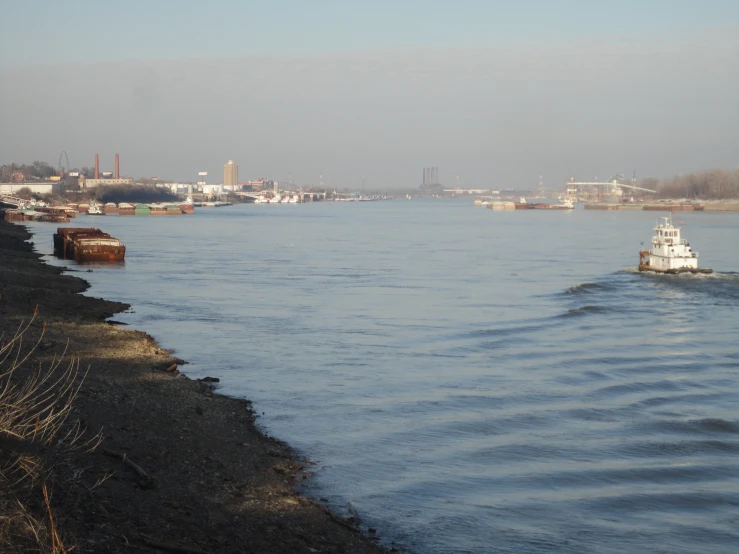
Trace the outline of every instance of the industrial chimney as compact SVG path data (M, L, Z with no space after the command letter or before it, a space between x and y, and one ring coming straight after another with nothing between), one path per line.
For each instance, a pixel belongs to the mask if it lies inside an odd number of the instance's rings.
M99 179L99 155L95 153L94 164L94 179Z
M114 175L114 179L118 179L120 178L119 171L119 155L115 153L115 158Z

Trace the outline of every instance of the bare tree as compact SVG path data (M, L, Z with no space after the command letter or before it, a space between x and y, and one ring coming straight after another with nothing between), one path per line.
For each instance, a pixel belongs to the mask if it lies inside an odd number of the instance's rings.
M710 200L709 199L739 198L739 169L731 170L713 169L700 172L686 174L664 179L657 185L658 195L663 198L681 198ZM644 184L645 188L654 188L645 184ZM647 182L646 178L642 183Z

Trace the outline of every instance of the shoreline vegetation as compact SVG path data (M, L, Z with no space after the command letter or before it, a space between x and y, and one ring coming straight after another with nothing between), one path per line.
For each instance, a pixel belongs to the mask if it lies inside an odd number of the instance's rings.
M129 305L82 295L89 283L45 263L33 248L27 228L0 220L0 400L13 399L0 405L0 552L93 553L145 552L226 553L318 552L367 554L387 552L356 516L339 517L319 502L303 497L295 488L310 475L312 463L299 457L289 446L259 431L250 402L216 394L212 377L193 381L178 372L183 362L161 348L151 336L105 321Z

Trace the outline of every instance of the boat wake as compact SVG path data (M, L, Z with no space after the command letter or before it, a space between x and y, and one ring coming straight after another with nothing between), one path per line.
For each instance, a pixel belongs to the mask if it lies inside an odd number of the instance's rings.
M611 307L596 305L586 305L581 307L569 309L567 312L563 313L558 316L560 318L579 317L591 314L597 314L610 313L618 311Z
M661 279L701 279L735 281L739 283L739 272L728 271L726 272L715 271L711 273L695 273L687 272L675 274L668 274L650 271L641 271L635 267L629 267L617 271L616 274L628 274Z
M564 292L565 295L597 294L604 291L614 290L615 288L614 284L604 283L581 283L567 288Z

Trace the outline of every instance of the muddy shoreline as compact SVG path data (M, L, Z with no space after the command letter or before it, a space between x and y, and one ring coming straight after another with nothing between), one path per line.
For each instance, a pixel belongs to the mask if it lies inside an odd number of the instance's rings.
M39 315L29 331L35 341L44 334L34 360L46 365L56 356L78 359L82 369L89 369L75 402L71 418L79 422L89 438L99 433L103 440L92 452L77 451L61 454L48 478L56 523L66 547L78 552L112 553L133 552L277 552L377 553L389 551L379 545L374 533L354 517L342 518L296 492L296 485L310 477L311 465L287 445L262 433L255 424L256 416L248 401L219 396L207 380L190 380L176 369L184 363L159 346L150 335L105 321L128 305L82 295L89 283L45 263L28 241L32 235L24 226L0 221L0 332L11 335L22 321L28 321L38 305ZM44 518L44 505L31 497L28 504ZM49 224L49 236L56 228Z

